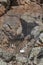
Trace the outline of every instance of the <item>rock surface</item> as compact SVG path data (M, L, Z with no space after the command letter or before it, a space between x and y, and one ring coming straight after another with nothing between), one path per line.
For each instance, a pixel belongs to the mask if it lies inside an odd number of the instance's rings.
M29 0L15 0L17 1L14 0L14 3L12 0L12 2L10 6L11 6L10 10L7 11L5 15L4 11L5 12L4 10L6 9L0 8L0 15L4 14L3 15L3 16L0 17L0 65L43 65L43 24L42 17L43 19L42 15L43 15L42 11L42 7L40 6L41 5L35 2L36 1L32 2ZM14 4L15 2L15 6Z

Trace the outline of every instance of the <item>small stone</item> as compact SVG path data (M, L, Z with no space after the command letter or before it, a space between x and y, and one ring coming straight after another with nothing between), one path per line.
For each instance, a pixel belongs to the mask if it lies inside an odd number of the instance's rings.
M24 53L25 52L23 48L21 51L20 49L20 53Z

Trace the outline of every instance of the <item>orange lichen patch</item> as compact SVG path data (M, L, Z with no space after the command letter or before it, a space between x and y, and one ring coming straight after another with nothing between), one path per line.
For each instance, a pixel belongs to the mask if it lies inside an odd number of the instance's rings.
M5 13L5 8L6 7L2 6L0 8L0 16Z
M0 29L2 27L2 23L3 23L4 19L2 15L5 13L5 7L3 6L0 7ZM2 16L2 17L1 17Z
M0 17L0 27L1 29L4 21L4 18L2 17Z
M11 9L13 13L14 11L14 14L22 14L28 11L30 12L28 13L32 12L30 13L42 13L42 9L41 9L40 5L37 4L32 2L31 3L29 2L30 3L18 6L13 7L12 5L12 9Z

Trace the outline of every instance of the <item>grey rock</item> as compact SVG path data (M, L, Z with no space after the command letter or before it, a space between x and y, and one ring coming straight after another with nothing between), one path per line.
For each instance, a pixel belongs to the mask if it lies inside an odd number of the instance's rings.
M0 43L1 45L3 38L4 40L4 32L3 34L2 30L0 30Z
M7 2L7 0L6 0L0 0L0 2L4 2L2 1Z
M0 57L2 57L3 53L3 51L0 47Z
M40 28L41 27L37 26L33 28L31 32L31 35L35 36L33 37L35 38L39 37L40 32Z
M16 60L23 63L23 62L26 63L27 62L27 58L22 56L16 55Z
M0 60L0 65L7 65L7 63L2 60Z
M25 14L21 15L22 22L22 26L24 30L23 31L24 34L27 35L25 34L30 34L32 30L35 26L38 26L38 22L37 24L36 21L34 17L33 18L29 12L27 13L23 13Z
M22 65L22 63L21 62L17 62L17 65Z
M9 62L12 60L13 54L12 54L9 52L3 51L3 55L4 61Z
M5 62L15 61L16 59L16 57L15 52L11 52L13 53L7 51L2 48L0 48L0 58L3 59L4 63Z
M43 65L43 58L41 58L39 63L36 65Z
M8 63L8 65L12 65L13 64L12 61Z
M38 60L39 59L43 58L43 47L42 47L38 55L37 56Z
M41 34L40 32L39 39L43 44L43 31Z
M28 60L28 61L31 65L32 62L33 65L33 63L37 65L38 59L37 61L37 56L41 50L42 47L37 47L33 48L30 54L30 56Z
M29 15L31 14L28 13L26 13L22 15L21 18L27 22L27 23L35 21L34 20L34 18Z
M33 22L36 21L34 22L39 21L37 22L41 21L42 21L42 13L33 13L28 12L24 13L21 17L22 19L29 23L29 22Z
M41 47L36 47L32 49L30 56L30 58L34 56L37 56L41 49Z
M32 13L31 15L34 19L39 20L37 19L41 20L42 18L42 14L40 13Z
M20 35L22 32L22 28L21 23L19 18L14 16L15 17L8 17L6 16L4 20L5 22L3 24L3 28L4 32L8 37L12 39L12 37L13 39L15 35Z

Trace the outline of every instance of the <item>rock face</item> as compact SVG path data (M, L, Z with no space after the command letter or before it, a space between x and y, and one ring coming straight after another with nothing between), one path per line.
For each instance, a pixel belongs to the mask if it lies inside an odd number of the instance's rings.
M10 1L7 6L9 6L10 3L10 10L7 10L6 14L4 13L6 9L6 6L5 8L4 6L5 9L2 8L3 6L3 4L0 4L0 15L2 15L2 14L4 15L0 17L0 65L43 65L43 25L42 18L43 20L42 14L43 16L42 12L42 8L39 3L38 5L35 1L33 3L33 0L13 0L15 1L11 0L8 0L8 3Z
M2 61L1 59L0 61L0 65L7 65L7 63Z
M40 40L43 44L43 33L41 33L39 37Z

